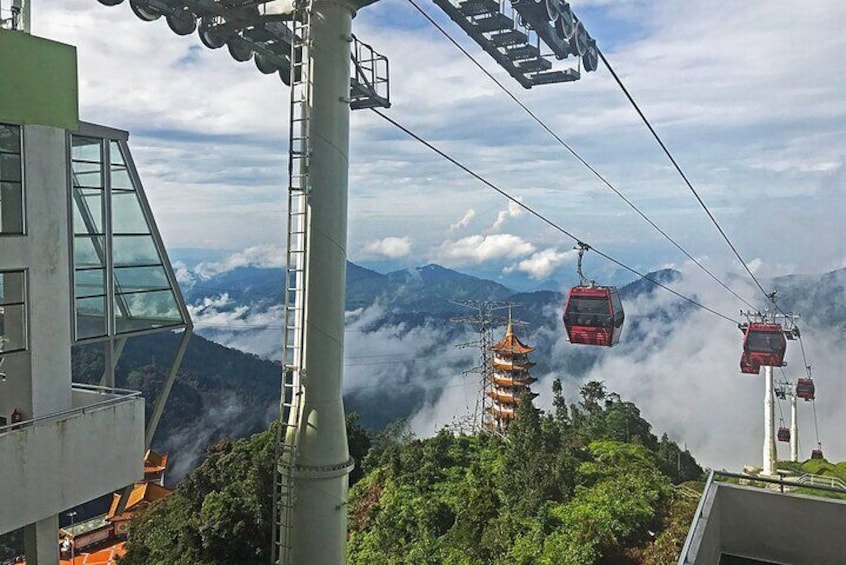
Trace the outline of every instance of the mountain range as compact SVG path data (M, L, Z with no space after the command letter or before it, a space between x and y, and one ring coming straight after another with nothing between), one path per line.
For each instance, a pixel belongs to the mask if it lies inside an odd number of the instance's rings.
M514 316L526 324L516 329L523 340L536 347L534 375L580 379L604 354L594 348L569 347L560 320L564 294L551 290L518 293L502 285L433 264L384 274L349 263L347 273L347 356L345 372L345 406L358 413L364 426L377 429L399 418L410 418L441 401L448 392L463 391L465 405L455 408L456 413L473 411L478 376L461 374L479 363L479 348L456 349L457 345L478 339L477 327L449 322L456 316L471 316L474 312L455 303L463 299L516 302ZM170 452L177 478L192 468L203 456L206 446L223 435L244 436L266 426L277 414L280 367L278 363L281 342L283 269L241 267L206 278L195 277L183 289L198 330L187 351L155 443L159 448ZM846 269L819 276L796 275L774 280L780 290L783 306L816 313L812 320L846 329L846 311L842 301L832 308L833 297L844 296ZM153 394L160 385L176 343L176 335L162 334L130 339L117 368L118 383ZM621 353L635 355L648 334L650 342L668 339L675 321L685 318L695 307L672 296L654 309L633 307L627 317ZM86 349L75 355L75 380L92 380L102 372L102 356L96 349ZM641 279L620 288L627 309L657 292L651 282ZM671 269L651 273L649 277L666 285L680 280L681 274ZM500 323L493 336L497 340L506 316L502 309Z

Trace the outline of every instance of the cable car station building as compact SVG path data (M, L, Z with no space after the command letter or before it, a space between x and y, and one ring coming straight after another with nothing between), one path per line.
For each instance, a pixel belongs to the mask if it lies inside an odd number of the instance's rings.
M24 527L27 564L52 565L58 564L58 515L70 508L137 482L144 477L143 459L190 331L190 321L127 146L128 133L79 121L75 48L17 31L0 29L0 534ZM127 338L135 334L185 329L176 360L145 431L145 404L139 393L114 388L114 366ZM105 345L105 372L99 386L72 383L71 347L93 342Z

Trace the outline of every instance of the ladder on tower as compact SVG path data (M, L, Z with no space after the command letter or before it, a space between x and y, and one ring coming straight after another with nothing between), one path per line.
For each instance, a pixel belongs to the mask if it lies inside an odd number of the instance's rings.
M284 319L284 351L279 420L275 441L275 458L276 464L273 495L272 563L276 565L291 565L292 533L296 498L294 473L297 465L298 446L304 389L303 382L306 376L304 335L309 233L309 207L310 116L311 84L309 60L310 39L311 1L301 3L293 19L293 35L291 44L290 91L288 218Z

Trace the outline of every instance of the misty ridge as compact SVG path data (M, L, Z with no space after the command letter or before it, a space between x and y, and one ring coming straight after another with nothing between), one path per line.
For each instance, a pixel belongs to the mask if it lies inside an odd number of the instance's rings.
M515 302L516 332L524 342L534 346L536 407L551 409L551 381L561 378L567 399L576 399L579 386L589 380L604 381L610 389L639 405L659 436L664 433L691 450L704 465L734 470L761 458L763 378L739 373L741 334L737 327L641 279L620 287L627 317L620 344L610 350L570 345L560 319L566 289L515 292L501 284L433 265L382 274L348 262L344 392L345 410L358 413L363 426L376 430L397 419L406 419L409 430L424 438L474 413L481 388L480 374L465 372L480 364L478 347L455 347L479 339L473 326L451 322L451 318L471 316L474 312L450 302L465 299ZM236 265L202 273L179 264L180 280L196 327L153 446L170 453L174 480L183 476L203 459L208 445L225 436L243 437L264 429L277 416L283 315L281 306L284 270L279 266ZM835 460L846 455L846 441L837 436L839 408L846 400L846 388L838 377L843 367L842 352L846 334L846 268L821 275L792 275L767 282L779 291L781 307L802 313L801 326L817 386L821 442ZM176 344L175 335L165 334L129 340L117 369L118 382L152 395L162 383ZM737 318L738 301L690 265L653 272L649 276L724 314ZM811 405L800 405L800 448L804 458L815 446ZM788 347L788 366L775 379L800 377L804 364L795 342ZM75 358L75 379L80 372L96 373L97 350ZM741 277L726 274L734 291L754 299L756 290ZM502 310L502 324L493 331L496 340L504 333L506 312Z
M380 273L348 262L346 355L344 387L346 409L360 414L363 425L376 429L399 418L407 418L412 431L425 437L474 411L480 386L478 374L464 374L479 363L479 349L455 347L479 339L474 327L452 322L451 318L474 314L452 302L467 299L515 302L514 316L526 324L516 326L521 339L537 348L533 356L538 406L549 409L551 381L561 377L568 397L575 398L580 383L599 379L643 407L659 434L665 432L688 447L709 466L734 468L757 460L760 449L762 380L738 372L742 336L735 326L641 279L620 287L627 316L621 343L610 350L569 345L560 318L566 289L516 292L498 283L436 265ZM183 277L185 293L199 334L213 341L275 361L281 357L283 268L278 266L224 265L219 271ZM846 268L819 275L791 275L766 281L779 292L779 306L802 314L800 323L820 392L818 404L822 440L829 451L846 452L835 436L837 408L846 398L846 391L837 378L843 366L840 354L846 335ZM738 321L739 302L690 264L649 273L650 277ZM800 406L801 450L810 451L816 444L809 406ZM795 343L787 351L788 366L776 374L777 379L802 377L803 361ZM757 290L741 276L726 271L723 277L737 293L754 301ZM504 330L505 313L503 309L501 326L493 331L496 340ZM738 437L738 429L749 433Z

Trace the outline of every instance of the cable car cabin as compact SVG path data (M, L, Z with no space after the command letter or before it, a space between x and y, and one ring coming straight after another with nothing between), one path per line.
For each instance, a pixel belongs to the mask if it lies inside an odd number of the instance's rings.
M747 365L754 366L768 366L779 367L783 365L786 348L786 340L781 324L749 323L744 336L743 353L741 360L741 371L746 372L743 368L745 356Z
M570 289L564 309L563 320L569 339L571 343L610 347L618 343L624 321L624 313L617 288L601 286L577 286Z
M824 458L823 453L821 449L813 449L811 453L811 459L822 459Z
M783 426L778 429L777 433L777 437L778 441L783 442L790 442L791 436L789 428Z
M796 396L807 401L814 400L815 398L815 386L812 378L799 378L796 387Z

